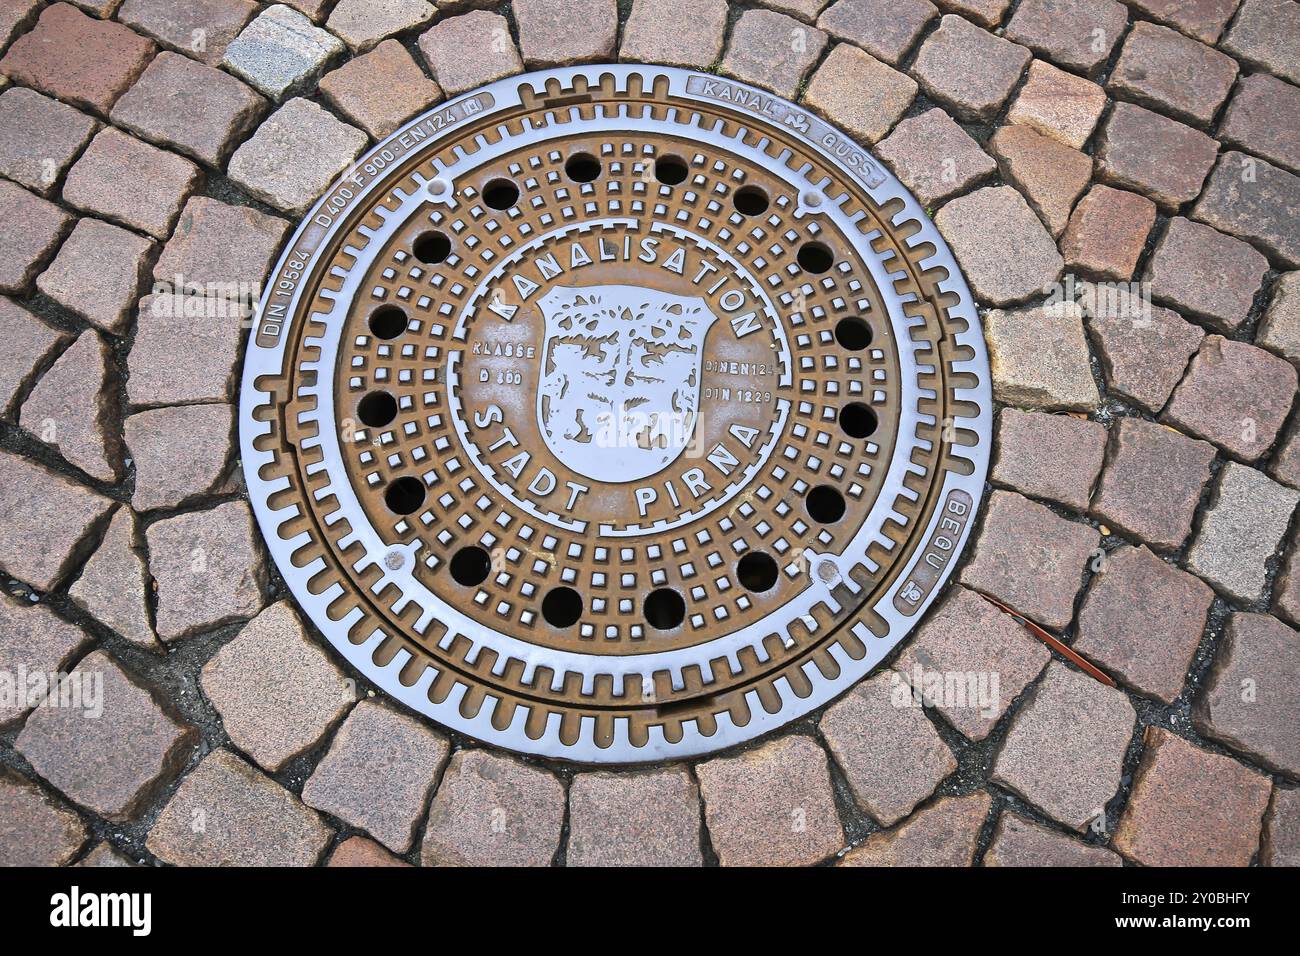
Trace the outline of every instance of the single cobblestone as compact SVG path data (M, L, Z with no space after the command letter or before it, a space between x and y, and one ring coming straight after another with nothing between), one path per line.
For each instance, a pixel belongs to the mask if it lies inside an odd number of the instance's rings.
M927 0L838 0L823 11L817 21L817 26L833 38L860 47L873 57L895 66L899 65L938 12L936 7Z
M615 0L513 0L511 5L519 35L519 43L524 63L531 70L594 61L613 60L618 26L618 10Z
M1006 27L1005 34L1008 39L1028 47L1038 54L1062 66L1093 76L1104 66L1127 23L1128 11L1122 4L1113 0L1022 0Z
M1257 344L1277 352L1293 362L1300 362L1300 271L1280 275L1274 285L1268 306L1260 321L1256 336Z
M567 865L575 867L600 866L700 866L703 862L700 840L701 820L699 790L685 768L669 767L644 773L608 772L579 773L574 776L569 793L569 837L566 856Z
M1234 613L1229 619L1222 645L1192 713L1198 731L1253 756L1268 767L1294 777L1300 772L1300 739L1294 731L1294 716L1300 706L1300 634L1267 614Z
M135 518L130 508L121 506L113 517L103 538L69 592L69 597L77 606L130 643L149 650L161 651L152 626L146 599L148 588L145 563L136 550Z
M1236 10L1240 0L1126 0L1129 6L1156 21L1173 27L1190 36L1207 44L1214 44L1219 38L1224 28Z
M1010 492L995 490L990 496L982 527L972 558L961 573L961 583L985 593L1046 628L1056 630L1066 628L1073 616L1074 600L1082 586L1084 564L1098 545L1099 536L1095 529L1060 517L1044 506Z
M409 851L439 776L446 763L451 748L446 738L413 717L386 704L364 700L353 709L339 729L326 753L303 788L302 797L307 805L330 814L372 835L389 849L399 854Z
M352 836L340 843L332 853L326 865L333 868L346 867L350 868L365 867L410 867L410 864L394 856L377 843L362 836Z
M442 98L442 92L436 83L429 79L402 45L397 40L384 40L368 53L353 60L322 78L320 90L333 106L376 139L383 139L412 117L427 110Z
M210 297L242 299L251 306L260 296L262 287L290 225L286 220L243 206L232 206L204 196L195 196L188 201L178 220L174 231L159 257L153 272L156 282L173 292L193 291ZM227 321L236 325L239 318L222 308L200 316L216 326ZM148 299L148 305L162 308L176 303L170 295ZM185 351L178 342L173 361L184 362ZM214 329L210 336L223 339L224 330ZM198 369L188 368L185 373L202 376ZM203 306L215 306L216 301L208 301ZM198 337L203 332L191 332L189 336ZM192 298L185 301L191 306L196 301ZM147 301L141 301L142 312Z
M146 845L157 858L177 866L243 866L274 867L315 865L328 845L333 834L316 813L303 805L298 798L227 751L219 749L207 755L183 781L150 830ZM202 820L202 827L195 827L195 820Z
M0 180L0 246L7 252L0 264L0 292L21 295L29 291L36 274L52 257L60 242L72 227L74 218L59 207L38 197L14 184Z
M1204 126L1211 122L1231 90L1238 72L1238 65L1231 57L1169 28L1139 21L1130 32L1107 84L1107 91L1130 98L1181 120Z
M0 327L5 328L6 348L0 351L0 416L12 419L17 401L52 363L57 351L67 341L67 335L46 325L34 315L8 298L0 297Z
M1122 859L1110 850L1087 844L1009 811L1000 816L983 861L983 866L1002 867L1099 867L1122 866Z
M914 699L909 687L896 672L885 671L857 685L822 715L817 727L837 764L844 773L858 806L887 827L904 818L936 789L939 783L958 768L956 759Z
M16 87L0 93L0 174L45 197L52 196L60 179L88 142L99 125L96 120L67 105L26 88Z
M176 53L165 51L157 56L134 85L117 102L110 115L114 123L157 145L177 150L211 167L220 167L236 144L256 123L267 109L267 101L246 84L224 72Z
M356 53L363 53L393 35L431 23L436 11L434 5L423 0L339 0L332 9L326 23L327 29L340 38Z
M1221 156L1191 214L1193 218L1260 247L1288 269L1300 268L1300 230L1295 229L1296 211L1300 209L1300 177L1261 160L1236 151L1225 151Z
M1060 277L1064 262L1049 234L1022 196L1010 186L985 187L950 201L933 219L954 253L976 296L994 306L1013 305L1040 294ZM988 235L998 235L999 244L987 243Z
M726 52L719 67L723 74L771 91L788 99L794 99L806 74L819 58L828 41L824 32L785 15L765 10L748 9L744 11L733 26Z
M656 63L694 69L707 69L719 60L722 52L729 7L724 0L634 0L623 31L618 59L623 62Z
M135 682L106 651L95 651L79 663L69 679L101 688L93 693L102 711L93 719L86 718L96 711L74 706L38 707L27 720L14 745L35 771L69 798L108 819L121 823L135 817L156 791L176 776L187 762L199 735L195 729L172 716L147 689Z
M243 340L247 338L240 314L231 311L226 300L216 297L184 296L167 293L142 298L138 310L136 336L128 357L129 374L126 385L128 401L133 407L198 402L226 402L233 396L235 367Z
M0 523L8 532L0 538L0 571L43 591L52 590L94 545L85 541L89 531L99 524L113 506L113 502L76 483L37 464L6 451L0 451Z
M1215 449L1205 442L1190 438L1167 426L1132 417L1122 417L1114 425L1110 455L1092 503L1092 514L1115 530L1144 542L1159 550L1175 550L1180 548L1191 532L1196 509L1211 473L1209 469L1215 457Z
M21 408L19 425L39 440L57 450L66 461L95 478L111 483L116 480L121 458L114 409L116 402L116 383L110 378L109 367L112 357L108 345L92 330L87 330L60 356L36 385Z
M229 44L257 11L259 5L251 0L189 0L179 4L171 0L125 0L118 12L117 19L138 31L151 37L163 46L195 58L211 66L219 65Z
M9 0L0 7L0 50L4 49L18 34L30 28L34 22L42 4L42 0Z
M114 336L121 336L126 333L130 318L157 252L157 243L124 228L90 218L80 219L50 265L37 279L37 289L70 311Z
M886 135L908 108L917 92L917 83L905 74L893 69L853 46L842 43L835 46L812 77L803 96L804 103L864 143L873 144Z
M559 848L566 796L562 782L548 771L527 765L515 758L475 749L460 751L452 757L431 804L420 856L424 866L549 866Z
M1187 556L1187 567L1230 598L1249 603L1263 599L1267 583L1267 563L1281 544L1300 496L1300 492L1278 484L1251 467L1228 461L1219 474L1213 498Z
M766 866L809 865L829 858L844 846L845 839L835 807L825 752L811 739L796 735L777 739L735 756L714 758L697 765L696 772L704 800L705 818L713 847L722 866Z
M1091 157L1023 126L1007 126L999 129L989 140L989 149L1001 165L1005 178L1025 195L1054 238L1058 238L1065 229L1075 202L1087 187L1092 170Z
M1169 422L1197 436L1213 442L1235 457L1248 461L1256 460L1273 444L1291 408L1297 389L1297 372L1291 364L1267 351L1245 343L1210 335L1205 338L1184 379L1175 390L1164 415Z
M1063 304L1059 307L1037 306L1014 310L990 310L984 316L984 332L989 351L994 398L1006 404L1046 411L1091 411L1100 403L1100 397L1091 370L1080 310L1077 306Z
M161 239L169 234L187 198L202 185L203 174L194 163L111 128L105 128L99 132L68 173L63 189L63 200L78 208Z
M1269 267L1266 259L1248 244L1188 219L1178 217L1171 219L1148 264L1145 278L1151 285L1152 298L1225 333L1235 332L1246 319Z
M1094 286L1093 294L1085 309L1088 330L1100 357L1109 394L1129 400L1146 411L1157 413L1164 407L1174 388L1182 378L1190 358L1197 352L1206 332L1167 308L1149 306L1128 295L1109 296Z
M912 72L928 95L966 119L974 121L989 121L1007 100L1032 56L1028 50L1003 38L984 31L958 16L946 15L941 20L940 27L925 40L912 66Z
M1247 866L1259 845L1262 816L1269 802L1270 786L1268 779L1225 756L1209 753L1162 728L1152 726L1145 730L1143 759L1135 774L1133 790L1112 841L1116 850L1136 862L1149 866Z
M1067 269L1090 278L1126 282L1132 278L1156 217L1156 205L1146 197L1095 183L1076 205L1060 242Z
M129 416L125 422L125 441L135 465L136 480L131 505L138 513L160 508L175 508L199 496L218 490L220 481L227 475L232 442L233 408L223 404L201 404L151 409Z
M1292 172L1300 172L1300 124L1278 122L1279 117L1300 115L1300 89L1262 72L1242 78L1219 126L1218 137L1225 143L1255 154Z
M70 663L87 647L92 639L78 627L61 619L46 606L20 604L5 597L0 597L0 632L5 637L0 643L0 672L6 675L16 690L27 690L28 685L17 675L55 674L65 671ZM31 688L31 696L24 699L19 694L0 699L0 727L13 723L30 711L32 706L44 699L47 687L39 684Z
M419 49L435 78L447 96L453 96L523 71L523 65L505 18L499 14L476 9L462 15L441 20L419 38Z
M308 91L333 59L343 53L345 46L338 38L317 27L303 14L282 3L267 8L246 26L225 50L222 65L266 96L277 101Z
M1240 8L1221 44L1222 49L1249 65L1275 74L1300 85L1300 60L1294 52L1300 47L1300 18L1292 4L1295 0L1243 0Z
M1107 555L1100 573L1095 574L1081 610L1074 649L1138 691L1171 704L1178 696L1201 641L1214 592L1197 578L1166 563L1144 547L1124 546Z
M1196 197L1215 162L1217 143L1203 132L1138 106L1122 102L1116 103L1098 135L1098 146L1095 156L1098 178L1104 183L1146 194L1167 212Z
M288 101L262 124L253 136L236 150L229 163L228 172L231 179L255 197L280 210L295 216L302 216L331 184L360 154L368 142L365 133L338 120L319 106L305 99L297 98Z
M993 779L1022 796L1054 819L1080 832L1103 813L1105 806L1120 786L1123 761L1133 730L1137 714L1123 693L1061 663L1051 663L1031 700L1017 712L993 768Z
M1095 83L1062 70L1041 59L1030 63L1026 81L1017 94L1007 115L1007 123L1025 125L1073 149L1081 149L1090 137L1106 105L1106 92Z
M240 501L224 503L206 511L192 512L156 522L147 529L151 573L157 582L156 627L161 640L171 641L230 622L252 618L264 605L265 570L248 506Z
M972 740L981 740L989 734L1016 697L1041 672L1051 656L1045 644L1033 638L1021 624L977 594L962 587L955 587L937 610L933 611L895 662L893 668L960 732ZM966 700L948 698L947 694L927 694L926 681L941 677L946 681L951 673L966 676L990 675L987 697L982 699L979 686L966 683Z
M7 772L0 772L0 867L40 867L63 866L71 862L84 845L89 834L81 819L75 812L58 804L38 788Z
M146 66L156 49L152 42L119 23L94 18L66 3L56 3L44 8L32 31L17 38L0 61L0 72L15 82L32 87L75 106L92 110L102 116L107 115L116 99L126 90Z
M1275 788L1269 810L1265 818L1259 857L1262 866L1300 866L1300 790Z
M899 123L891 134L876 145L875 155L889 167L924 207L930 208L992 177L997 171L997 165L966 132L941 109L935 108Z
M307 636L295 611L284 601L264 609L203 667L200 681L204 694L219 712L231 742L269 772L279 771L286 763L315 746L356 701L354 688L321 648Z
M1100 472L1104 460L1107 432L1102 424L1065 415L1030 412L1008 407L999 414L990 480L1028 496L1053 500L1081 513L1087 510L1093 486Z
M992 799L982 790L961 797L945 797L911 817L897 829L874 833L861 845L847 852L837 865L848 867L884 866L892 867L903 866L964 867L972 865L979 834L989 814Z

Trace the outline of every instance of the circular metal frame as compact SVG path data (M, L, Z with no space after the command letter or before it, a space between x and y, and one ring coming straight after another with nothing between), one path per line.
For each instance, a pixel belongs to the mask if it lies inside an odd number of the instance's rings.
M315 205L291 239L268 282L250 334L241 395L239 444L251 503L273 559L298 603L335 648L375 685L420 713L479 740L524 753L583 763L638 763L700 755L750 740L829 702L869 673L906 635L937 595L971 533L987 470L992 411L987 357L972 297L949 250L918 203L887 170L843 133L794 104L736 81L672 67L591 65L514 76L457 97L412 120L364 155ZM879 295L898 358L896 442L878 491L851 539L837 550L803 549L801 589L773 615L666 651L592 653L525 638L518 627L497 629L423 584L422 545L380 533L359 500L340 439L336 408L346 325L394 235L419 214L454 209L463 172L498 159L519 145L517 136L493 121L527 106L548 118L522 130L538 145L583 130L690 139L790 182L796 198L784 212L802 223L822 222L846 239ZM656 112L592 98L602 88L626 97L641 90L673 108ZM613 543L664 528L611 520L599 530ZM411 171L455 138L463 145L430 176ZM351 267L334 266L333 288L322 289L323 269L341 248ZM777 337L788 337L780 303L763 306ZM445 357L448 402L455 393L457 358ZM476 304L473 299L448 325L465 322ZM780 402L779 436L794 402ZM480 461L472 467L488 483L493 469ZM497 262L498 270L523 255L518 248ZM567 708L546 695L562 693L576 700ZM691 512L680 523L688 528L702 517ZM525 690L498 692L496 680ZM651 228L687 230L661 221Z

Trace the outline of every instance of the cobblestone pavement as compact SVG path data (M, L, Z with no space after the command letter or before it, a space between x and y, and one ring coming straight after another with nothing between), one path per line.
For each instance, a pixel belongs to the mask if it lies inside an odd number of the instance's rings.
M1293 517L1300 494L1300 441L1295 414L1300 318L1300 4L1287 0L781 0L743 5L716 0L448 0L296 0L276 6L241 0L0 0L0 314L6 346L0 352L0 680L0 863L97 865L238 863L358 865L533 864L1295 864L1300 861L1300 553ZM254 293L298 216L366 146L440 99L524 69L617 58L716 70L800 100L865 141L932 212L982 306L998 409L995 456L978 539L945 599L887 667L827 709L739 752L632 772L575 770L493 752L390 706L309 633L267 562L240 486L232 415L243 334L237 308L215 320L173 279ZM1117 681L1113 688L1073 666L981 594L1054 634ZM59 708L13 689L68 670ZM1154 306L1138 320L1116 283L1146 280ZM954 698L952 675L972 675L996 691L975 702ZM919 683L929 707L907 706L906 682Z

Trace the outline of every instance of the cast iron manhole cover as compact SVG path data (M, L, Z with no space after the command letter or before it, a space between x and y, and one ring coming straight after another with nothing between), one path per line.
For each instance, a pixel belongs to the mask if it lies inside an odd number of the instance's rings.
M850 688L905 636L938 590L970 533L986 470L991 408L986 357L970 293L932 223L899 182L841 132L784 100L717 76L654 67L596 66L514 76L445 104L412 121L356 163L305 219L270 279L251 338L242 390L241 448L250 496L273 558L297 600L331 643L374 683L412 708L475 738L519 751L582 762L636 762L699 754L752 738L804 714Z

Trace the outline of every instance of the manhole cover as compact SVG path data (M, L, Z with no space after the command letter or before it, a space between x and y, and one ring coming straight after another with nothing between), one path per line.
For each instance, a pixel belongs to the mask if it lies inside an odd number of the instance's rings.
M906 635L945 579L969 534L985 476L991 407L985 354L971 297L935 227L896 180L845 135L786 101L719 77L657 67L601 66L515 76L429 111L368 153L310 212L271 277L251 339L242 391L241 448L250 496L273 557L299 604L340 652L387 693L448 726L504 748L582 762L639 762L708 752L752 738L802 715L852 686Z

